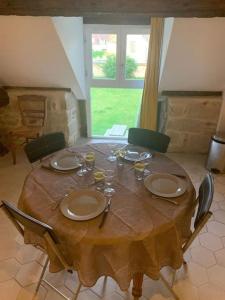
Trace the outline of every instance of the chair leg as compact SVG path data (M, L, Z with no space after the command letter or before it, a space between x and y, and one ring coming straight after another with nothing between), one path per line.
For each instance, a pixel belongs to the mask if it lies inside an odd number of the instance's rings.
M16 150L14 149L12 149L11 152L12 153L13 165L16 165Z
M73 298L71 299L73 300L77 300L78 296L80 292L80 290L82 286L82 285L80 282Z
M162 274L160 272L160 278L164 284L171 293L176 300L179 300L179 298L170 286L169 284Z
M35 295L36 295L39 289L43 278L47 267L49 262L49 258L47 257L46 261L42 270L41 275L38 282L37 286L35 290Z
M176 270L173 270L172 281L171 286L173 287L176 277Z

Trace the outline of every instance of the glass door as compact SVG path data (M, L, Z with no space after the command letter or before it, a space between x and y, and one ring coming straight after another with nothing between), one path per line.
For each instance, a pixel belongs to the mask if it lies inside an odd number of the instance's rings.
M88 25L85 32L86 50L86 70L89 100L89 136L109 138L127 138L128 128L136 126L141 100L147 58L149 39L149 27L137 26L124 26Z

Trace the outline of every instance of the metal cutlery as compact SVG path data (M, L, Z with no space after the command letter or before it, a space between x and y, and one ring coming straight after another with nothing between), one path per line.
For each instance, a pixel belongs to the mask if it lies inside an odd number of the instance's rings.
M152 198L155 199L166 200L164 201L170 202L170 203L178 206L179 204L180 203L175 200L170 198L162 197L154 195L152 195Z
M179 174L175 173L168 173L171 175L185 179L186 177L186 175Z
M99 225L99 229L101 229L103 226L105 222L107 216L110 210L111 202L111 198L109 198L109 199L103 214L102 217L101 221Z
M41 165L41 168L48 170L52 172L63 174L67 174L73 172L74 172L74 168L73 170L69 170L65 171L54 169L53 167L45 165Z

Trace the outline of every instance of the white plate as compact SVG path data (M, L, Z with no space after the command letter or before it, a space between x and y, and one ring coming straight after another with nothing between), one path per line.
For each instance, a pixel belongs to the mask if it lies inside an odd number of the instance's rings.
M74 191L65 197L62 201L60 205L61 212L62 212L64 216L70 219L79 221L83 221L91 219L96 217L104 211L106 206L106 200L103 195L99 192L95 191L83 190L79 190L81 191Z
M186 189L186 185L184 181L177 177L173 175L162 173L154 173L156 174L152 174L145 178L144 183L145 187L152 193L159 196L168 198L177 197L185 193Z
M125 150L125 154L124 159L128 161L135 162L142 161L152 157L152 154L149 152L144 152L140 151L140 148L136 146L129 145L123 150Z
M58 170L65 171L72 170L78 168L80 165L80 161L78 157L73 153L72 153L66 152L68 153L62 153L55 156L50 162L51 167Z

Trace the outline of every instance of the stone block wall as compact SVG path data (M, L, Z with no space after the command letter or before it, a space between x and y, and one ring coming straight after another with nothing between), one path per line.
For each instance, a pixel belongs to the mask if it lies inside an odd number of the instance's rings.
M8 129L13 129L21 126L21 119L19 110L17 97L20 95L43 95L47 97L47 118L44 130L44 133L47 133L59 131L63 132L65 135L66 141L68 145L74 145L78 137L80 137L80 116L78 102L73 93L68 90L60 89L36 89L9 88L7 90L10 100L9 105L4 107L0 108L0 127L3 131L5 127L8 131Z
M215 133L219 117L222 101L222 96L167 96L167 111L164 132L171 137L171 142L168 151L173 152L206 153L208 152L211 135Z

